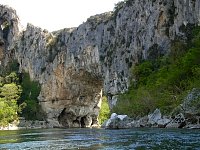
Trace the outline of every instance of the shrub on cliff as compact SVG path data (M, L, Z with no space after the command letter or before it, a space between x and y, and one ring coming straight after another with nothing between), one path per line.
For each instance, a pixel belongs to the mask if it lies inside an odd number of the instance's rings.
M198 27L193 30L193 38L187 43L183 43L179 41L175 41L172 43L171 52L168 56L163 56L153 60L147 60L137 65L132 68L132 78L134 79L128 91L124 94L120 95L116 106L112 111L120 114L127 114L133 117L145 115L157 108L160 108L163 113L166 114L170 112L178 105L182 102L182 99L187 92L193 88L200 87L200 82L199 78L200 74L200 27Z
M107 99L104 95L104 97L102 99L101 109L100 110L98 120L99 120L99 124L101 124L105 121L109 119L110 115L110 111Z
M1 101L0 108L4 110L0 110L0 121L1 119L4 125L8 124L12 120L14 119L10 119L6 117L9 116L12 118L17 118L19 115L26 118L28 120L44 120L45 116L44 112L42 111L41 107L37 98L39 96L40 90L40 85L39 83L35 81L31 81L30 77L28 73L17 73L19 68L19 65L16 60L11 61L9 64L6 68L5 67L2 73L2 77L0 77L0 94L7 94L7 97L10 93L10 96L15 96L12 94L19 92L17 97L13 97L14 100L12 100L13 104L9 103L9 105L7 105L7 101L5 101L5 96L0 95ZM16 87L18 87L19 91L16 90ZM8 119L4 119L4 122L2 118L7 118ZM1 93L1 90L5 90L3 91Z
M28 120L44 120L45 116L45 115L42 110L40 104L39 106L39 102L37 98L39 96L41 88L40 84L38 82L34 81L31 80L29 74L27 73L23 73L22 76L22 83L21 81L22 90L23 90L21 95L19 103L25 103L26 105L26 106L22 111L22 116L26 118Z

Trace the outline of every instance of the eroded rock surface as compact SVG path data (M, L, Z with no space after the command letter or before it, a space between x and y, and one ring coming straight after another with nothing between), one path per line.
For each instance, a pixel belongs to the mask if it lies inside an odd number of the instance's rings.
M0 74L4 69L4 68L7 64L7 63L11 61L14 56L14 50L13 46L14 42L18 37L19 31L19 20L15 10L7 6L0 5Z
M16 55L18 60L20 63L20 70L24 70L30 74L32 79L37 80L41 83L41 91L39 99L43 109L47 114L48 120L53 126L76 127L88 127L94 124L98 124L97 118L100 107L103 83L100 66L99 59L98 47L92 45L86 41L85 45L66 43L74 38L70 35L74 29L66 29L56 32L55 35L39 28L33 26L29 24L26 31L21 35L21 39L17 43L18 51ZM28 49L26 45L30 45Z
M83 127L90 126L97 123L97 118L100 106L102 89L108 97L111 108L117 103L117 95L126 91L129 86L129 82L130 68L137 63L146 58L153 59L168 52L172 40L178 37L182 39L186 38L184 28L200 24L200 0L154 0L141 1L137 0L127 0L129 1L119 3L116 7L114 12L110 12L90 17L87 21L76 28L64 29L50 33L46 30L28 24L26 30L19 32L18 27L18 19L14 10L10 8L0 5L0 22L1 26L0 33L0 61L4 63L10 59L17 59L20 67L20 72L28 72L33 80L39 81L42 87L39 98L40 103L47 114L48 121L52 122L53 126L76 127ZM9 29L7 33L2 25L6 21L9 25ZM10 53L11 47L14 49L14 54Z

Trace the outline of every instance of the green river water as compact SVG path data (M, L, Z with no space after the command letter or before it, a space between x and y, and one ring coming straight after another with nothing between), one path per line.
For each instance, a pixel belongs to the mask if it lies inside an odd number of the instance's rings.
M167 129L145 128L134 128L136 129L115 130L93 129L50 129L28 130L6 131L0 131L0 150L48 150L61 150L74 149L95 150L99 149L100 150L144 150L148 149L149 150L153 149L158 150L200 150L200 130L173 129Z

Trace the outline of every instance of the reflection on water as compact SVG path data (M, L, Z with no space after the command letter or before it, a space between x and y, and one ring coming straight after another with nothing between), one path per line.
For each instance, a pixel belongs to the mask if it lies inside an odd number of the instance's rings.
M168 149L193 149L200 150L200 130L166 129L142 129L135 128L137 129L117 130L91 129L51 129L29 130L7 131L0 131L0 149L38 149L45 150L50 149L54 150L59 149L104 149L108 150L125 149L138 149L136 150L145 149L161 149L159 150Z

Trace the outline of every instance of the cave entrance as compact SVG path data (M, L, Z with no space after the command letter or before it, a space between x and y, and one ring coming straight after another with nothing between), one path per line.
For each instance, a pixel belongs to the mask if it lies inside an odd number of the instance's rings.
M58 121L60 125L61 124L63 127L68 128L72 127L85 128L87 126L86 121L87 121L87 117L86 116L80 117L74 115L73 113L69 112L66 111L66 108L64 108L61 113L58 117Z
M68 127L66 128L70 127L68 119L69 114L66 113L66 108L64 108L61 113L58 117L58 122L64 127Z
M76 128L85 127L84 122L85 120L77 116L72 112L68 112L66 108L64 108L61 113L58 117L58 118L59 125L60 123L63 127L68 128L72 128L72 127Z
M63 109L58 118L58 121L60 125L64 127L75 128L83 128L90 127L93 125L98 125L98 114L101 106L102 96L103 81L101 77L94 74L83 69L79 69L81 70L75 71L70 84L65 86L69 86L71 88L66 88L66 93L72 93L69 95L73 95L73 96L69 98L67 94L62 97L67 97L63 99L65 99L69 100L69 104L64 104L66 108Z
M85 121L86 117L82 117L80 122L81 124L81 128L85 128L86 126Z

